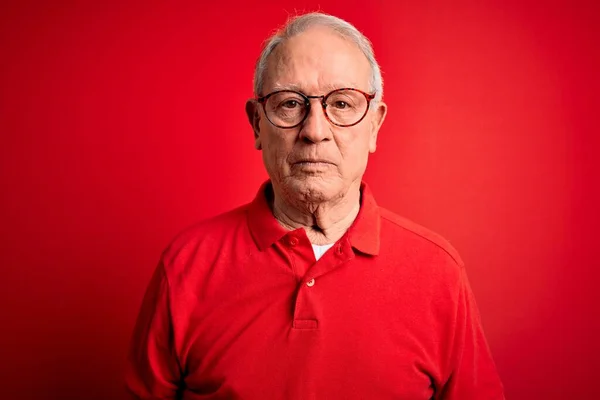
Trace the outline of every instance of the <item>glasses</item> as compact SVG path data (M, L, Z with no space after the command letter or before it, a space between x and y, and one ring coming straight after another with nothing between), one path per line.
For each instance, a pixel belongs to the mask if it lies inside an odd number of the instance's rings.
M342 88L320 96L309 96L293 90L281 90L273 92L257 99L262 105L268 120L276 127L286 129L296 127L304 122L310 111L311 106L310 99L321 99L321 106L328 121L334 125L341 127L351 127L361 122L368 112L370 103L374 98L376 94L370 94L354 88Z

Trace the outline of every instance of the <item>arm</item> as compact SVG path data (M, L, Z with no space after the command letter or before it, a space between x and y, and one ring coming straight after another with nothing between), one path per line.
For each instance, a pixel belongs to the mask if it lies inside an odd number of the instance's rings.
M438 393L435 399L446 400L477 400L481 399L490 400L504 400L503 388L490 353L482 328L478 311L464 268L461 268L461 272L456 321L456 328L454 334L451 368L449 378Z
M176 399L182 376L180 368L173 344L173 334L169 304L169 283L165 274L163 263L161 261L155 272L146 291L140 312L135 326L128 357L125 377L127 386L134 399L157 400Z

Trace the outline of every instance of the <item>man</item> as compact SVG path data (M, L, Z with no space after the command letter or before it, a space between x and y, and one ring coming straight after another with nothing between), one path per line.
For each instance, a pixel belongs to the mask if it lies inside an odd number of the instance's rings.
M503 399L503 390L482 331L477 310L461 260L449 244L436 235L376 205L368 186L362 180L369 154L376 150L377 135L388 109L382 101L382 77L368 40L346 21L316 12L294 18L268 41L257 64L255 74L255 98L247 102L246 111L270 178L260 189L252 203L187 229L164 253L148 289L134 333L127 374L128 387L137 399L469 399L488 400Z

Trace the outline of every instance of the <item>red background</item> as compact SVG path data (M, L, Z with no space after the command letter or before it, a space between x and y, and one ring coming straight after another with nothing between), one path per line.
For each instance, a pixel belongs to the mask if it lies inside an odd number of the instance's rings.
M389 113L366 176L380 204L440 233L453 243L465 259L493 354L510 399L594 399L600 335L597 248L600 199L598 166L599 8L594 2L532 3L496 1L473 4L450 2L322 1L279 1L199 4L72 2L22 2L0 6L0 143L1 189L0 372L2 399L121 399L122 369L131 332L144 290L162 250L176 233L193 222L249 201L266 176L244 114L244 102L252 93L252 71L262 40L292 12L320 9L349 20L371 38L383 70Z

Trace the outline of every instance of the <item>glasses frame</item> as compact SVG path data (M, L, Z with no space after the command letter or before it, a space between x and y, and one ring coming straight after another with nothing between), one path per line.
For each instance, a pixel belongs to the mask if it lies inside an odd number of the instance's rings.
M299 126L304 123L311 110L311 104L310 99L321 99L321 105L326 119L333 125L341 127L348 127L355 126L363 120L369 111L371 101L375 98L376 93L371 94L355 88L351 88L341 88L333 90L327 94L318 96L316 95L310 96L294 90L289 90L285 89L272 92L264 96L256 98L256 101L261 104L268 121L273 125L281 129L291 129ZM351 124L339 124L332 121L329 116L326 109L327 107L327 100L332 94L342 90L348 90L358 92L365 96L367 102L367 106L364 113L359 120ZM266 103L270 97L281 92L291 92L300 95L305 101L306 111L304 117L296 124L292 126L280 126L271 121L266 110Z

